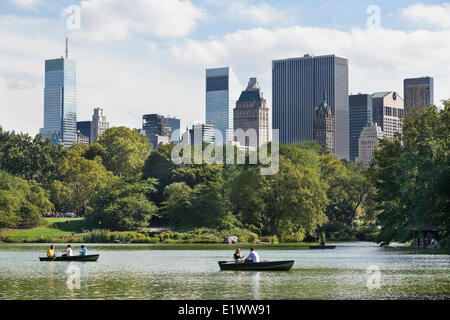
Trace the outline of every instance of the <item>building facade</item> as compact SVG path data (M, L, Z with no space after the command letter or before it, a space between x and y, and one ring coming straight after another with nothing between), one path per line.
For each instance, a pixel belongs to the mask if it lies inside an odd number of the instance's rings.
M381 128L384 134L384 138L388 139L392 139L397 132L401 132L402 128L402 120L404 113L404 100L395 92L391 91L389 92L382 92L373 94L372 97L373 112L372 116L373 118L373 122L377 123Z
M359 147L358 140L364 127L368 124L372 122L372 95L368 94L359 94L355 95L350 95L349 98L349 155L350 161L355 161L356 157L358 157L358 153Z
M142 129L146 131L146 135L151 135L153 134L162 136L166 136L170 137L170 136L172 129L170 125L169 126L168 118L158 114L145 114L147 115L143 115L142 122Z
M76 80L76 61L68 59L67 56L59 59L46 60L45 65L44 109L44 126L39 130L44 139L49 138L53 144L61 144L66 147L77 141L77 134L76 107L77 103Z
M181 128L180 124L180 120L174 117L167 117L168 125L171 129L171 133L170 140L171 142L178 143L180 140L180 132ZM177 131L178 133L177 135L176 133Z
M88 145L89 145L89 137L82 134L83 133L79 130L77 130L77 143Z
M88 138L88 144L90 144L91 130L91 121L78 121L77 124L77 136L79 131L81 135Z
M384 138L383 132L380 126L375 123L370 123L364 127L362 131L358 140L359 145L358 152L358 156L354 161L358 163L361 162L367 166L373 161L374 157L374 151L378 144L380 139Z
M242 129L245 132L251 128L256 134L256 140L252 141L251 137L246 137L246 141L244 141L244 146L256 148L268 142L269 140L269 110L266 105L266 101L260 88L256 78L250 78L246 90L242 92L236 104L233 120L234 124L234 130Z
M335 120L330 107L327 101L327 94L325 91L321 102L318 106L314 107L313 122L313 138L319 145L324 146L333 153L335 149L334 142L335 144Z
M334 154L340 159L349 159L349 112L348 89L348 60L334 55L316 56L305 55L299 58L292 58L272 61L272 103L273 111L272 128L279 130L280 142L286 144L313 140L313 129L314 107L321 103L323 92L327 92L329 106L335 122L335 129Z
M99 140L100 136L108 129L109 129L109 124L106 120L106 116L104 114L104 110L101 108L94 108L94 112L92 117L91 126L91 132L90 141L91 143Z
M230 67L225 67L221 68L212 68L206 69L206 123L214 126L213 127L221 132L222 138L216 136L215 143L222 144L233 140L233 131L234 127L233 120L233 110L242 90L241 86L234 73Z
M409 107L416 108L421 108L428 107L434 104L434 78L426 76L428 77L404 79L404 105L405 109Z
M200 144L204 142L207 143L215 143L214 126L209 124L195 124L191 127L193 128L189 130L190 141L191 145L198 144Z

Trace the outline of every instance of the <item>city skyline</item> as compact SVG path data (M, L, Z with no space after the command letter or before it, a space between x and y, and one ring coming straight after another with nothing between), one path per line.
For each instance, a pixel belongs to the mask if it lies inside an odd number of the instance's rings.
M192 20L174 21L178 33L168 35L149 26L129 27L114 38L92 22L95 12L85 6L86 0L81 6L81 30L67 30L68 15L61 12L70 5L80 5L79 1L48 1L44 4L35 1L32 7L19 6L17 1L2 1L0 19L0 58L4 61L0 67L0 106L2 113L1 125L6 130L36 134L42 125L43 85L42 60L64 55L64 38L68 35L71 40L70 56L78 61L78 119L89 119L92 108L101 104L107 111L111 126L123 125L139 129L142 114L150 113L169 114L183 120L182 128L205 120L204 86L204 68L229 65L235 70L239 81L244 84L251 75L257 76L262 87L267 88L264 94L272 110L271 73L271 60L302 56L307 53L318 55L333 53L349 59L349 93L395 91L403 95L403 79L428 75L435 79L435 103L440 106L440 100L446 98L444 89L450 86L450 73L444 59L450 51L450 45L440 41L450 35L449 26L442 22L423 19L418 23L412 18L418 15L417 4L400 1L396 3L380 2L381 16L381 29L370 30L366 24L370 15L365 11L371 3L362 1L352 6L352 10L334 8L323 11L317 9L324 6L307 1L301 5L288 4L284 1L273 3L248 1L249 16L245 19L235 22L244 8L232 0L225 8L202 1L173 1L174 15L187 12L192 15ZM440 12L447 9L439 1L425 1L425 9ZM409 50L410 42L424 42L420 58ZM116 8L108 7L105 0L105 11L115 18ZM106 15L100 15L97 19L106 25L111 22ZM211 17L233 22L228 24L212 22ZM144 12L153 7L149 4L139 8ZM334 20L326 19L332 12ZM97 37L86 39L88 33ZM20 25L14 25L15 21L21 21ZM178 94L172 95L174 87ZM155 25L163 23L156 20ZM24 119L24 113L30 116Z

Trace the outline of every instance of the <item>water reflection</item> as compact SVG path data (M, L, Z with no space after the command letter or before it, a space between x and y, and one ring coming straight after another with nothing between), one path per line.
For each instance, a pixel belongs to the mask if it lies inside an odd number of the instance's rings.
M402 251L391 250L370 246L351 246L318 252L305 250L259 250L267 260L285 260L292 259L296 261L293 270L286 272L220 271L217 262L226 259L230 252L223 250L137 250L135 245L132 250L125 250L126 246L118 246L119 250L113 250L114 246L90 246L91 250L100 253L99 262L40 262L37 258L43 247L36 246L8 246L0 245L0 299L347 299L351 298L366 299L416 298L425 299L450 299L450 260L448 255L424 254L409 254ZM374 290L367 289L367 267L373 264L379 265L381 274L381 288ZM78 288L69 289L66 282L74 272L66 272L71 267L78 267L80 279Z

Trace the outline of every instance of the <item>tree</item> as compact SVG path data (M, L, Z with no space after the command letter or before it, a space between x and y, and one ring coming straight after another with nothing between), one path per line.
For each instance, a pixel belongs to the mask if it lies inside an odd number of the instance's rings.
M40 223L42 215L52 210L54 205L49 201L45 191L33 181L29 182L21 178L12 176L12 175L0 169L0 227L7 227L11 228L18 227L30 227L38 225Z
M372 180L377 190L375 199L381 212L378 216L381 227L381 231L376 240L383 244L388 244L393 241L402 241L410 239L410 233L404 227L413 226L419 227L425 224L433 224L442 228L445 237L450 229L448 186L450 162L449 152L450 126L450 99L443 103L445 108L439 111L436 107L427 108L421 111L409 109L404 118L402 134L397 135L393 140L382 140L375 153L375 161L370 170Z
M82 156L86 149L85 145L73 144L68 151L67 156L61 164L60 170L61 174L60 180L55 180L50 187L53 201L57 210L64 211L72 211L82 215L86 214L88 208L92 205L92 201L97 191L106 185L113 178L113 174L105 169L98 157L93 160L86 159Z
M114 230L130 230L148 226L150 218L157 213L157 208L154 203L148 200L149 195L155 192L157 183L155 179L139 180L132 180L120 178L116 178L97 193L93 201L93 208L88 212L87 217L88 225L97 228L104 228Z
M0 168L18 177L20 177L29 181L34 180L45 185L50 184L54 179L58 177L59 173L58 169L67 152L60 146L52 145L48 139L43 142L42 136L38 134L33 138L26 134L17 134L13 132L4 132L0 126Z
M233 179L231 195L232 211L246 224L251 224L259 228L262 234L281 235L294 232L300 232L304 234L310 234L327 220L324 211L327 201L326 194L327 184L320 179L320 172L317 153L313 150L302 148L299 144L288 146L280 146L280 166L277 174L265 176L260 175L258 166L254 165L243 166L241 172Z
M144 163L150 153L151 147L146 137L135 130L133 130L123 127L114 127L107 130L102 134L98 142L94 142L85 153L86 158L93 160L97 156L101 158L103 164L107 170L112 172L117 176L125 178L136 178L141 176Z

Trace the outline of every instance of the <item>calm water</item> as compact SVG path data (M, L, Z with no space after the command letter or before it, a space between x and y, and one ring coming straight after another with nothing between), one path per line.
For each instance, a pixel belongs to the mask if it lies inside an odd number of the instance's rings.
M414 254L404 249L384 249L369 243L343 243L334 250L258 250L262 260L280 260L295 259L295 264L290 272L219 271L217 261L231 259L232 250L154 250L151 245L89 245L89 253L101 253L98 262L40 262L37 257L44 255L47 245L36 245L12 244L0 245L0 299L406 299L450 299L450 255ZM368 276L367 267L376 265L381 271L380 288L369 289L367 285ZM78 271L80 282L70 280ZM64 247L57 245L57 252Z

